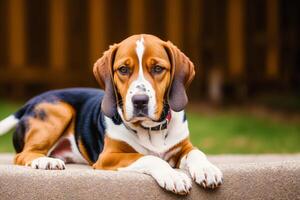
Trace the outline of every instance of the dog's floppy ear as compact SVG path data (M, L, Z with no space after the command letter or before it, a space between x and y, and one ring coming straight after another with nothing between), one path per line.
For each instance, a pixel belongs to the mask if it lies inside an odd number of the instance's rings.
M170 59L172 67L171 70L171 85L169 89L168 100L171 109L177 112L183 110L185 107L188 101L187 95L186 93L186 89L189 85L193 79L195 75L194 65L185 54L180 51L174 44L169 41L165 43L165 47Z
M105 89L105 94L103 98L101 108L103 113L107 116L111 118L114 116L117 111L116 96L115 88L113 83L112 70L115 54L117 50L119 44L115 44L110 46L110 48L106 51L104 53L102 57L98 59L94 65L93 70L94 75L101 88Z

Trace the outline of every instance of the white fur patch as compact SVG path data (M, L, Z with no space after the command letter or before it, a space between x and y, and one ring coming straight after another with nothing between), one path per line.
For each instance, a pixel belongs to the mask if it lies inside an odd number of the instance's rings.
M153 177L160 186L165 189L174 193L183 195L188 194L192 187L192 183L190 178L184 173L183 172L177 171L172 168L171 168L169 164L163 160L155 156L144 156L129 166L124 168L120 168L117 170L122 171L130 171L142 173L147 174Z
M149 97L148 110L149 117L153 119L155 118L156 102L156 96L155 91L149 81L146 80L144 76L143 67L143 56L145 48L144 43L144 39L141 35L141 39L136 41L136 52L138 59L139 65L139 69L138 76L136 80L132 82L128 89L125 100L126 114L128 120L132 119L133 115L133 110L134 110L132 102L132 98L134 95L141 94L147 95Z
M170 151L167 151L188 137L189 133L187 120L184 120L184 111L178 112L171 111L172 117L168 126L163 133L159 131L153 131L153 132L137 127L132 127L132 125L123 121L125 124L115 125L111 119L107 117L105 117L107 135L111 138L125 142L138 152L146 156L139 159L126 168L122 168L119 170L134 171L151 175L158 183L161 187L179 194L186 194L192 186L189 181L181 173L171 168L171 166L174 167L176 163L170 158L181 150L181 146ZM181 159L179 168L182 169L187 170L191 176L197 183L205 188L214 188L222 184L223 178L222 172L214 165L208 161L204 153L198 150L193 150ZM120 108L117 109L122 119L122 112ZM136 132L129 129L133 128Z
M123 121L128 127L133 128L138 132L134 133L122 124L120 125L115 125L109 117L105 117L105 121L107 125L106 134L113 139L124 141L128 144L138 152L147 155L155 155L163 158L166 151L167 151L175 145L183 140L188 137L189 133L187 121L183 122L184 112L185 111L177 112L172 111L172 117L170 121L167 129L161 131L149 131L139 127L134 127L129 123L124 122L121 109L118 107L118 111Z
M113 139L118 140L125 142L138 152L142 154L147 155L148 154L148 150L147 150L141 145L139 143L135 134L126 128L123 124L117 125L113 123L112 119L109 118L105 116L106 132L106 133L109 137Z
M196 149L191 151L185 156L181 159L179 168L184 169L188 171L195 182L205 188L214 188L222 184L223 180L223 175L219 168L218 168L214 165L208 161L204 153L199 150Z
M141 38L141 39L136 41L136 53L138 57L139 63L139 78L142 78L140 79L144 78L142 64L142 60L145 48L144 45L144 40L142 35Z
M73 159L71 160L75 163L88 164L88 162L84 159L77 146L75 139L75 135L74 134L70 134L72 135L69 138L69 140L71 144L71 148L72 152L71 151L69 156Z
M0 135L2 135L6 133L16 126L18 124L19 120L20 119L17 119L14 115L10 115L10 116L1 121L0 122Z
M170 160L171 162L170 158L174 155L181 151L182 147L180 146L178 147L173 149L165 154L163 159L167 161ZM171 164L169 163L172 167L176 167L172 165L176 164L174 163Z
M87 164L89 163L83 158L83 157L79 151L79 150L76 144L74 134L70 134L69 136L63 137L58 140L49 151L47 155L48 156L52 155L51 154L59 144L62 140L68 140L70 143L71 147L71 151L63 151L58 155L57 155L54 157L62 160L67 161L74 163Z
M41 157L36 159L35 159L30 163L26 164L26 166L30 166L32 168L36 169L53 170L61 170L65 169L65 164L62 160L55 158L45 157Z

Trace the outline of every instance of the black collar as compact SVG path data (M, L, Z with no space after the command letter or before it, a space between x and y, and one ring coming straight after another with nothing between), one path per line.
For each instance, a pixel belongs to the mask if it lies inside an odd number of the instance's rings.
M140 125L143 129L151 131L157 131L167 129L167 127L171 119L171 112L169 109L165 117L164 122L156 126L152 127L146 127L142 125Z
M166 119L165 122L156 126L152 127L146 127L142 125L140 125L140 127L146 130L151 131L157 131L166 129L168 125L168 121Z

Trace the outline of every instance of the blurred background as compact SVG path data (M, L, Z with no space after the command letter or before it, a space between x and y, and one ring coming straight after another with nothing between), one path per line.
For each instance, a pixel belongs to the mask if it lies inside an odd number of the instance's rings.
M296 0L0 0L0 120L14 111L32 96L50 89L70 87L98 87L92 75L92 65L111 44L119 42L132 34L143 33L153 34L163 39L173 41L196 65L196 77L188 91L190 99L188 114L192 142L207 153L289 153L300 152L300 1ZM10 134L0 137L0 152L13 151Z

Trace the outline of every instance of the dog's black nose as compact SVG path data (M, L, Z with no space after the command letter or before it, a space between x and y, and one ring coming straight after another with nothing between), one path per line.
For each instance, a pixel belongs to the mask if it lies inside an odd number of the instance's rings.
M148 95L134 95L132 98L132 102L135 109L142 111L147 108L147 104L148 106L149 99Z

